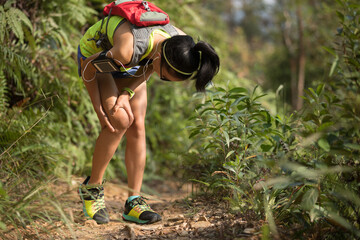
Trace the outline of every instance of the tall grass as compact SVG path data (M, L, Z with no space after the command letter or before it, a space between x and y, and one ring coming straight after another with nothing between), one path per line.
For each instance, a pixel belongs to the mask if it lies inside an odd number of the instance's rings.
M49 115L52 105L47 108L29 108L14 107L2 113L7 117L0 124L0 165L1 169L0 176L1 181L0 186L0 235L2 239L14 237L14 235L5 234L9 231L21 238L22 233L18 230L32 224L37 220L52 223L54 220L67 219L63 217L59 218L59 212L46 207L51 204L55 204L59 205L58 201L48 193L48 185L55 181L54 169L59 168L59 162L62 154L53 144L49 139L47 127L52 120ZM49 98L44 101L52 102L53 98ZM13 229L18 229L17 233Z

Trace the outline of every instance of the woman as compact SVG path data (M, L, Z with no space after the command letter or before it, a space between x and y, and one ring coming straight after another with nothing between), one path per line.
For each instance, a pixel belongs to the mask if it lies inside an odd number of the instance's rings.
M99 224L109 222L109 217L105 206L102 179L107 166L125 133L127 141L125 155L125 161L128 177L129 197L126 202L123 217L126 220L138 223L151 223L159 221L161 217L150 208L142 197L138 195L141 189L146 158L145 128L144 123L147 104L147 97L146 82L153 73L157 73L162 80L169 81L182 81L192 79L196 80L196 89L203 92L206 86L212 79L219 69L219 57L210 45L201 41L195 44L192 38L170 24L160 26L144 27L140 28L133 25L121 17L112 15L107 24L100 21L88 29L80 42L78 55L79 65L79 74L83 79L100 122L101 130L94 149L91 175L80 185L79 192L83 205L85 215L93 219ZM98 73L93 64L99 55L119 66L120 71L108 73ZM107 50L102 44L98 45L99 32L105 34L110 44Z

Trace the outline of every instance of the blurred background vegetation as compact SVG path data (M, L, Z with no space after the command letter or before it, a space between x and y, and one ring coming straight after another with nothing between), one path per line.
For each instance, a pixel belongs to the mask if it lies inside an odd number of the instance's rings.
M145 183L173 175L184 182L191 181L209 196L216 196L219 201L230 201L230 211L243 213L252 220L266 220L261 230L263 236L291 236L298 238L354 239L360 237L360 162L360 107L359 87L360 53L359 47L360 31L360 4L355 0L319 1L313 0L293 1L277 0L155 0L154 2L169 13L172 23L196 39L209 41L221 57L221 70L205 94L197 94L192 83L163 83L154 75L148 85L147 138L147 164ZM70 182L73 175L84 176L90 173L92 151L99 129L98 123L84 85L77 75L76 51L79 40L86 29L102 17L102 7L110 1L102 0L7 0L0 0L0 237L10 226L25 227L36 218L50 223L59 218L68 221L61 209L61 203L46 190L46 185L59 179ZM121 145L106 173L107 178L126 180L123 149ZM57 211L37 211L44 204L53 206Z

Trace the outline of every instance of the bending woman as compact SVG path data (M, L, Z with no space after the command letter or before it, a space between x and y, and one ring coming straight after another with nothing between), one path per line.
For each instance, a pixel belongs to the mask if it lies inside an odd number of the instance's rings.
M160 215L154 212L139 195L143 179L146 157L145 127L144 123L147 105L147 95L146 82L155 71L162 80L169 81L181 81L195 79L195 86L198 91L204 91L206 86L212 79L219 69L219 57L209 44L201 41L195 44L194 39L170 24L160 26L144 27L140 28L133 25L121 17L112 15L108 23L103 25L100 21L89 28L81 40L78 51L79 73L87 89L101 126L101 131L97 139L93 155L91 175L80 185L79 193L83 203L83 209L86 216L92 218L99 224L109 222L109 216L105 205L102 181L104 173L124 134L127 140L125 154L125 162L127 171L129 192L123 215L123 219L138 223L152 223L161 220ZM111 61L120 67L118 71L107 73L98 73L92 62L100 56L104 59ZM108 47L96 45L99 32L106 35L109 43Z

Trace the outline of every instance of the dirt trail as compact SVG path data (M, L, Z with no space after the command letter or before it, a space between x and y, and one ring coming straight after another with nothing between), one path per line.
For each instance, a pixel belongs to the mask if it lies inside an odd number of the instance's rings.
M126 185L122 183L118 183L110 182L105 184L105 200L110 216L110 223L102 225L98 225L92 220L86 220L83 215L81 202L76 192L78 184L84 179L75 177L72 181L72 186L61 182L51 186L52 190L57 194L60 201L68 203L64 213L69 219L73 221L68 227L61 222L55 222L53 226L57 226L48 233L40 235L42 239L83 239L89 240L94 239L98 240L133 239L238 239L259 239L258 229L254 228L253 224L242 220L239 216L229 214L224 202L219 203L214 201L187 198L191 192L191 187L187 186L179 187L179 184L172 182L153 182L151 189L161 194L151 198L148 202L152 208L160 214L163 218L161 222L150 225L140 225L124 222L121 217L124 203L127 197ZM28 232L24 232L23 239L39 239L39 235L35 235L35 229L28 228Z

